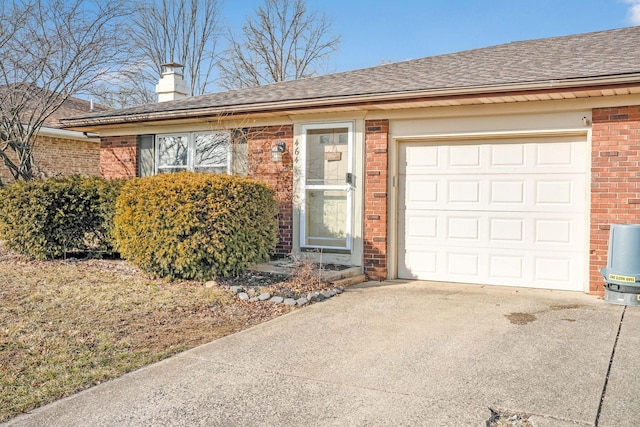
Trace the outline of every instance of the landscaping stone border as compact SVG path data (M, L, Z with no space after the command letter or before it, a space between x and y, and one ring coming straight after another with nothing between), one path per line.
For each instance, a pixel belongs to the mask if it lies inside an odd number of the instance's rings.
M327 290L311 292L306 295L306 297L301 297L297 299L291 298L286 298L282 296L274 295L267 292L263 293L258 293L256 289L246 288L242 286L224 286L222 287L229 290L233 293L241 300L251 302L263 302L268 301L272 303L285 305L293 307L296 306L304 306L314 302L320 302L331 298L344 292L344 286L339 286Z

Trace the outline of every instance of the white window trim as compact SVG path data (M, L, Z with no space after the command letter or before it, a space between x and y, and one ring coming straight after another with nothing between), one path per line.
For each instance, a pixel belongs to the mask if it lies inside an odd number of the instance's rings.
M154 169L156 175L162 171L173 170L180 171L178 170L195 171L196 166L195 163L196 137L200 135L209 135L213 133L223 133L225 132L229 134L229 145L227 149L227 158L226 165L209 165L209 167L219 167L226 166L226 174L232 174L232 160L233 152L230 132L222 130L224 131L214 131L208 132L204 131L198 132L171 133L163 134L156 134L154 137L154 152L155 150ZM170 166L160 167L159 162L160 158L159 141L161 137L187 137L187 166Z
M301 137L302 147L300 155L301 172L300 189L300 238L299 242L302 249L351 250L353 245L353 205L353 185L345 183L344 185L306 185L306 178L307 173L306 169L307 143L306 137L309 130L341 128L348 128L347 153L348 153L347 166L347 173L353 174L354 123L350 122L332 122L313 124L306 124L301 126ZM346 191L347 198L346 239L346 244L344 247L332 246L310 245L306 244L306 190L342 190Z

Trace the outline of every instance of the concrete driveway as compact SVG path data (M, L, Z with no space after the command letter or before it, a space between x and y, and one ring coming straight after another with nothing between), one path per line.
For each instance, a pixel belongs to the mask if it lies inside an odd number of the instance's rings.
M640 308L613 306L588 295L566 292L418 282L367 283L348 289L344 294L234 335L216 341L67 398L9 422L13 426L475 426L484 426L491 413L489 409L528 413L534 426L637 426L640 422Z

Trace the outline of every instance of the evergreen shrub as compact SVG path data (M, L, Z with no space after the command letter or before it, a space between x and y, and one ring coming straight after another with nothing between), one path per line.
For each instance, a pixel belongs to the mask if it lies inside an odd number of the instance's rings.
M72 252L90 252L101 255L113 253L112 229L116 198L122 185L121 180L107 180L97 177L70 176L24 182L20 181L0 189L0 236L9 248L37 259L50 259L61 258Z
M181 172L172 174L163 174L131 180L123 188L117 200L114 233L121 256L129 260L142 269L157 276L175 279L193 279L204 280L217 276L228 276L245 272L252 263L267 260L275 247L277 240L277 221L278 205L274 198L274 191L266 185L247 178L227 175Z

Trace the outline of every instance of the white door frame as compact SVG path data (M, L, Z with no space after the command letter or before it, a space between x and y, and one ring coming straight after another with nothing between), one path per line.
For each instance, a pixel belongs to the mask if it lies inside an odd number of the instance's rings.
M354 162L353 163L354 139L354 123L350 121L348 122L331 122L312 124L305 124L301 126L301 139L300 162L301 167L299 192L300 202L300 219L299 228L300 232L299 241L300 248L322 249L333 250L344 250L351 251L353 246L353 183L345 183L341 185L307 185L306 181L307 169L306 171L307 145L306 136L308 130L340 128L348 128L347 155L347 172L353 176ZM345 247L306 245L306 190L332 190L345 191L347 198L346 202L347 206L346 229L346 243Z

